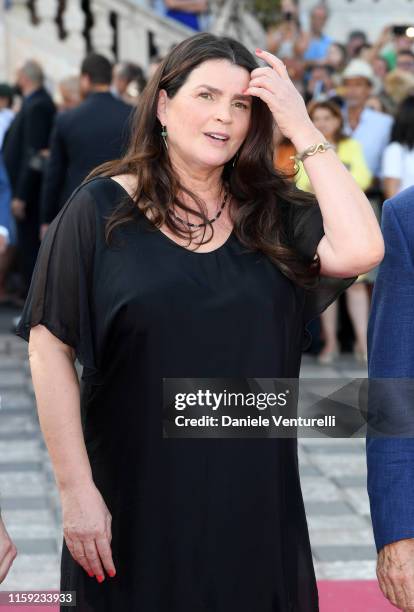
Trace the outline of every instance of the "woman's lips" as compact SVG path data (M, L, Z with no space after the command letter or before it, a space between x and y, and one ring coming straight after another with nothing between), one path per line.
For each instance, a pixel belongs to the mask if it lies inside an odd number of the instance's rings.
M226 138L216 138L210 134L208 133L203 134L210 140L210 142L216 143L217 145L222 146L226 144L229 140L229 139L228 135Z

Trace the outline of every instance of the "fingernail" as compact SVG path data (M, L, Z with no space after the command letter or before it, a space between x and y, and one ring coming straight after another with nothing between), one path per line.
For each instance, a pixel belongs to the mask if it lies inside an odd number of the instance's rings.
M261 53L262 51L262 49L258 48L256 48L256 53Z
M114 577L116 573L114 570L111 570L108 572L110 577Z
M104 581L104 576L100 575L97 576L97 580L100 584L101 583Z
M89 571L86 573L88 573L89 577L93 577L94 575L94 573Z

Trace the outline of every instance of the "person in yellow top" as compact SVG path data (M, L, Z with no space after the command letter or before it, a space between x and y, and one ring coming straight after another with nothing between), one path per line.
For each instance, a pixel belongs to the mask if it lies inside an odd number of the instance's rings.
M366 163L360 143L355 140L343 134L343 120L341 110L338 105L330 101L318 101L310 104L308 108L309 114L314 124L322 133L327 141L334 145L339 158L347 168L361 189L365 191L370 185L373 177ZM363 275L345 292L348 310L356 338L354 353L357 360L366 363L367 357L367 331L369 311L369 296ZM337 321L338 315L337 302L334 302L321 316L321 321L324 339L324 347L318 357L318 361L323 364L332 363L338 353L337 332ZM304 191L314 192L311 183L301 161L295 179L298 188Z
M318 101L310 104L308 108L309 115L317 128L321 131L328 142L335 145L337 154L340 159L348 169L359 186L363 191L367 190L371 183L372 179L372 175L366 163L360 143L354 139L343 134L343 120L341 111L338 105L333 102L327 101ZM295 181L298 188L304 191L313 192L313 188L301 161L299 165L299 170L295 178Z

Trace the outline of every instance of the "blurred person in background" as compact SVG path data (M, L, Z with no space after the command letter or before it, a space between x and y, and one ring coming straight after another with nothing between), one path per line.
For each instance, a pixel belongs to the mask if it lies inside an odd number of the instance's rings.
M120 62L115 65L113 69L111 92L117 97L130 104L133 103L138 96L143 90L146 84L146 81L143 69L138 65L132 62Z
M162 57L158 55L154 55L156 56L151 57L149 67L148 65L147 74L147 80L149 81L153 76L160 65L162 61Z
M283 135L277 126L275 125L273 129L273 135L274 157L273 156L274 167L279 171L285 174L287 179L293 180L295 173L295 164L293 158L293 156L297 153L291 141Z
M295 58L295 46L299 38L301 31L301 27L299 19L298 0L282 0L281 5L281 18L280 22L268 28L267 33L267 47L268 51L276 55L282 60Z
M355 30L350 33L347 40L346 44L346 48L347 56L349 60L355 58L361 46L368 42L366 33L359 30Z
M374 56L370 63L373 69L374 75L382 81L386 76L390 70L387 60L379 55Z
M400 51L413 51L413 38L407 36L406 28L402 26L395 26L389 25L384 28L376 41L373 45L371 51L371 62L374 56L380 55L385 58L391 70L397 68L397 58Z
M358 141L362 148L365 160L373 177L372 184L366 193L379 222L381 217L381 209L383 198L381 179L381 166L383 153L390 140L391 131L393 123L393 117L367 107L367 102L373 92L375 81L373 70L370 64L360 59L353 59L343 71L343 94L345 102L343 109L344 125L344 133ZM366 316L367 300L372 291L378 269L374 268L359 278L355 289L360 291L361 304L359 308L360 314L360 329L366 328ZM358 335L356 351L358 357L365 361L366 357L366 348L361 348L362 341ZM363 291L367 290L368 298Z
M309 116L328 142L335 145L337 155L348 169L358 185L363 191L367 190L372 180L372 175L365 161L361 146L355 139L347 137L343 132L343 120L341 110L337 105L329 101L311 103L308 107ZM358 361L366 362L367 356L366 340L369 309L369 297L362 276L345 292L347 307L354 331L356 339L354 354ZM339 353L337 337L338 317L338 305L337 300L321 314L321 320L324 342L324 346L318 357L318 361L323 364L331 363ZM298 172L295 179L297 187L305 191L314 192L313 187L302 163L300 163Z
M365 61L369 63L370 63L371 58L372 54L372 45L368 43L365 43L359 47L355 52L354 58L357 58Z
M414 52L411 50L405 49L407 50L402 50L397 53L396 68L402 71L406 71L414 75Z
M325 4L319 3L311 9L310 18L310 31L302 33L296 45L296 53L302 56L308 67L315 63L325 59L328 53L329 48L333 41L330 37L324 34L324 29L329 16L328 8Z
M59 111L66 110L77 107L82 101L80 87L80 80L79 76L69 76L59 82L59 98L58 109Z
M387 92L385 86L386 79L390 73L390 69L388 63L385 58L377 55L369 62L374 73L375 85L372 90L372 93L368 99L366 105L367 107L377 111L391 115L395 114L396 108L396 104L391 96Z
M324 63L329 66L333 69L335 73L341 73L345 67L347 62L347 54L346 49L344 45L338 42L333 42L329 47Z
M394 69L388 73L384 80L384 90L388 99L392 105L393 113L394 115L397 111L398 107L401 103L411 92L414 88L414 75L409 72L398 69Z
M371 172L374 177L380 177L382 155L389 141L393 122L392 117L366 107L366 104L372 93L372 87L374 83L374 74L371 65L361 59L353 59L343 71L343 93L345 101L345 106L343 110L344 122L344 130L347 135L351 136L361 144L366 162Z
M380 113L387 113L389 112L384 103L384 100L378 95L371 95L368 99L366 103L366 108L369 108Z
M82 62L80 83L82 95L85 99L78 107L59 114L56 119L51 137L50 156L48 161L42 197L41 218L41 238L43 238L48 226L72 192L95 166L120 156L126 141L131 106L113 96L110 90L112 75L112 66L108 59L100 55L92 53Z
M17 555L17 551L16 547L10 537L5 526L0 513L0 584L4 581Z
M11 86L6 83L1 83L0 86L0 305L19 301L18 297L13 295L9 294L6 288L6 281L16 255L16 230L14 218L11 211L12 192L9 179L4 164L2 156L2 149L4 138L15 116L14 110L12 110L15 91ZM14 304L19 306L22 302Z
M134 106L136 105L146 85L146 80L143 74L138 77L130 82L125 93L123 97L123 101L128 104Z
M335 83L333 76L333 69L330 65L323 64L319 65L314 65L309 72L309 79L306 84L304 97L307 104L312 100L326 99L328 98L335 97L337 94Z
M15 89L7 83L0 83L0 150L2 149L4 138L15 116L15 112L13 110L13 101L15 93Z
M382 165L383 184L384 194L387 199L391 198L398 193L409 187L414 186L414 91L412 95L408 96L401 104L396 115L391 137L391 141L385 150Z
M166 10L165 15L178 21L184 25L197 31L202 30L202 15L208 11L208 0L164 0L165 8Z
M16 114L12 110L14 91L12 87L5 83L1 83L0 86L0 255L4 254L10 241L11 221L12 221L11 208L11 199L12 195L9 181L4 164L2 154L2 148L5 135L9 128ZM0 297L2 292L1 273L0 274Z
M40 197L44 173L43 156L47 149L56 109L51 97L44 87L44 75L41 66L33 60L29 60L17 71L17 85L23 96L23 102L6 135L3 150L3 156L12 191L12 212L16 220L18 249L21 260L24 285L22 298L27 294L39 246L39 219Z
M413 38L407 35L406 29L402 26L395 26L392 30L392 45L384 50L382 54L387 60L391 68L392 69L397 67L397 61L399 53L403 51L413 51Z

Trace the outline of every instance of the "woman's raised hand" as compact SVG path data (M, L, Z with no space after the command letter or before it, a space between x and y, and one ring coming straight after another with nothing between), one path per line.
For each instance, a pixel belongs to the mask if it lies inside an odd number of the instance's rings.
M65 540L72 557L83 567L90 577L95 576L99 583L105 579L104 569L111 578L116 572L112 557L111 546L112 535L111 528L111 515L99 491L93 483L77 485L60 491L63 517L63 528Z
M17 554L17 550L10 537L0 516L0 584L4 581Z
M251 72L251 79L249 85L244 94L258 97L267 104L281 133L291 140L296 147L296 140L302 140L301 135L305 132L317 132L308 114L304 100L289 77L286 67L282 61L270 53L257 48L256 55L267 62L269 66L257 68Z

